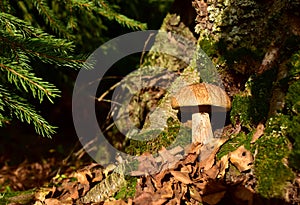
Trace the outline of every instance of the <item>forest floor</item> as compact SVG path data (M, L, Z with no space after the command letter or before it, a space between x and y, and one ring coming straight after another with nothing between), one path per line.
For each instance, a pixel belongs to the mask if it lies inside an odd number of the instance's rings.
M111 187L116 187L114 180L110 180L104 190L98 190L98 194L105 196L100 200L94 197L82 200L83 196L99 183L108 178L109 171L92 161L83 150L76 138L68 137L68 139L53 139L39 138L34 140L34 136L29 135L22 138L14 130L14 135L1 139L1 152L0 166L0 204L34 204L38 205L43 204L49 205L60 204L178 204L297 204L299 200L300 177L296 178L296 183L290 186L288 200L278 199L266 199L258 195L255 190L256 180L252 170L254 156L242 146L217 161L216 154L226 140L221 140L208 152L209 148L200 144L192 144L186 148L184 156L181 160L173 162L174 156L164 149L160 154L163 158L167 159L163 165L169 167L156 174L140 177L126 177L127 184L110 191ZM138 167L140 171L153 168L154 158L145 153L143 165ZM122 177L115 180L121 181ZM199 157L204 160L197 160Z

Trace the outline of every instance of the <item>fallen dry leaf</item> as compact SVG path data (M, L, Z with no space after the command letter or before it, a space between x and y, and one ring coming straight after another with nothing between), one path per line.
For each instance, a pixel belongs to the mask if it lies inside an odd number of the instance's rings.
M219 166L219 173L217 177L218 179L219 177L219 179L224 177L226 172L226 168L227 169L229 165L229 161L227 160L229 160L228 155L223 156L217 163L218 168Z
M127 203L125 201L121 200L115 200L113 201L108 201L104 202L104 204L102 205L127 205Z
M209 179L208 179L206 184L203 190L201 190L200 194L204 196L207 195L214 194L212 193L217 193L223 191L227 190L226 189L226 187L221 183L223 182L219 182L215 180Z
M40 188L35 194L35 199L39 201L44 202L47 195L52 191L53 191L53 187L49 188ZM55 190L55 187L54 188Z
M163 185L162 186L163 182L164 181L162 181L166 175L167 174L169 173L169 170L164 170L155 175L153 179L153 183L154 183L156 188L161 188Z
M156 162L161 162L161 164L159 170L156 171L159 171L168 169L172 169L175 168L178 161L180 161L180 158L181 160L183 156L179 155L174 156L174 152L176 152L175 155L177 152L181 152L183 151L182 147L181 149L178 148L179 146L171 150L168 150L163 147L162 148L159 152L159 155L161 155L157 158L155 158Z
M155 188L152 182L152 178L149 176L146 177L145 185L146 185L144 189L144 191L148 192L153 193L155 192Z
M189 193L191 197L197 201L202 202L202 198L200 194L196 189L194 186L190 186L192 187L189 187Z
M92 180L92 182L99 182L103 180L104 176L103 175L103 171L101 169L97 169L93 171L94 175L95 175Z
M134 198L133 203L136 205L138 205L151 204L152 202L153 193L146 192L142 192L140 195Z
M186 184L181 184L181 197L183 201L187 201L190 200L186 197L186 193L187 194L189 190L188 189L188 185Z
M198 154L200 153L200 149L203 145L200 143L196 143L194 142L190 144L185 147L185 153L187 154L191 154L193 153Z
M145 153L138 158L139 162L138 169L137 171L142 172L145 174L143 175L156 174L159 170L159 169L154 157L153 156L153 155L149 153Z
M245 171L250 169L252 165L254 160L253 156L250 151L245 148L243 144L242 146L241 146L237 149L229 154L229 158L232 164L241 172Z
M180 204L180 199L174 198L168 202L168 205L175 205Z
M258 139L264 134L264 125L263 123L259 123L254 134L253 135L252 139L250 143L253 143Z
M82 186L83 190L82 196L83 195L84 195L89 191L90 187L90 183L87 178L88 175L91 179L92 178L92 174L90 169L83 169L81 170L80 170L72 174L71 177L73 177L77 179L78 183Z
M154 176L153 183L154 183L156 188L161 188L163 183L162 181L166 174L170 172L168 170L164 170L160 172Z
M178 171L170 171L170 172L174 177L176 180L181 182L185 184L192 184L193 182L190 178L188 174L189 173L185 173Z
M181 167L180 170L181 172L186 173L192 173L193 169L191 165L189 163L189 165Z
M218 175L220 170L219 167L220 166L214 165L213 167L208 170L204 171L204 173L211 179L216 179Z
M194 182L194 185L201 190L204 190L208 182L207 180L202 180L204 179L200 180L196 182Z
M221 146L222 145L228 140L226 139L220 138L216 138L215 140L210 143L212 144L203 145L205 146L201 147L201 152L199 156L200 163L199 166L201 169L206 170L210 169L214 164L215 162L215 157Z
M44 205L62 205L62 204L58 199L52 198L48 198L50 199L45 199L44 203L46 204ZM70 205L72 204L71 202Z
M168 199L164 198L160 198L155 201L152 201L151 205L161 205L166 204L164 203L168 201Z
M163 188L158 190L159 195L163 198L172 198L173 194L172 184L169 180L168 182L164 183Z

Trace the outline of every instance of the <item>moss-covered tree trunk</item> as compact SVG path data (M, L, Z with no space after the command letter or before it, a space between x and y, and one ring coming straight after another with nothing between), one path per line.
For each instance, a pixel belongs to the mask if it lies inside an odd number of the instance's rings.
M233 139L228 141L221 152L226 149L244 144L255 154L255 161L254 172L257 179L256 191L262 196L267 198L276 197L282 198L285 194L287 201L293 201L292 193L296 186L295 177L300 169L300 118L299 114L300 108L300 84L299 80L300 64L300 1L276 0L266 1L244 0L239 1L229 0L193 0L192 4L196 11L197 15L195 19L196 23L193 32L199 35L198 43L213 61L221 74L226 91L232 98L232 109L230 113L231 124L241 126L241 131ZM264 130L256 139L252 140L254 133L259 129Z

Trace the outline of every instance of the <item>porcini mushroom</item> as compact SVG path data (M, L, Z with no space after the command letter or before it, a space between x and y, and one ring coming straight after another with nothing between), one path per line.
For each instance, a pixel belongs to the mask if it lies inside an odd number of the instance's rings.
M212 110L218 112L225 112L229 110L231 106L230 98L223 89L215 85L210 84L206 83L197 83L184 87L177 92L171 99L171 106L175 109L179 109L182 114L192 114L192 142L196 142L206 144L213 138L212 127L210 121L209 114Z

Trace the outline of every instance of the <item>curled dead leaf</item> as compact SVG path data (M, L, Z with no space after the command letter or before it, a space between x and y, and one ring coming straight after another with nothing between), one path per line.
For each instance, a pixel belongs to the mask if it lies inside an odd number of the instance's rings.
M181 167L180 170L181 172L186 173L192 173L193 172L193 168L189 163L189 165Z
M47 199L44 201L45 205L62 205L62 204L58 199L50 198L48 199Z
M154 180L153 178L153 182L156 188L160 188L164 185L162 185L163 183L162 181L165 176L168 172L167 170L164 170L155 175Z
M245 148L244 146L240 146L239 148L234 151L230 153L229 152L229 157L232 164L241 172L251 169L251 167L253 163L254 159L253 156L250 151Z
M35 199L39 201L44 202L47 195L51 192L55 191L56 188L54 187L50 187L52 188L40 188L35 194Z
M163 185L162 189L159 190L159 194L160 194L162 198L172 198L173 194L172 184L170 181L168 182Z
M200 143L195 142L193 143L192 143L185 147L185 150L184 150L186 154L191 154L193 153L198 154L200 153L200 149L203 145Z
M104 202L104 204L102 205L127 205L127 203L125 201L121 200L115 200L113 201L108 201Z
M226 170L228 167L229 163L228 159L228 155L223 156L217 163L218 168L219 166L219 173L217 177L218 178L223 178L225 176Z
M264 125L263 123L259 123L254 134L253 135L252 139L250 143L253 143L258 139L264 134Z
M196 200L197 201L202 202L202 198L200 194L194 186L191 186L189 189L189 193L191 197L192 198Z
M212 179L216 179L218 175L220 170L218 166L216 165L215 165L208 170L204 171L204 172L208 177L208 178Z
M176 180L181 182L185 184L192 184L193 182L190 178L188 174L189 173L186 173L178 171L170 171L170 172L174 177Z

